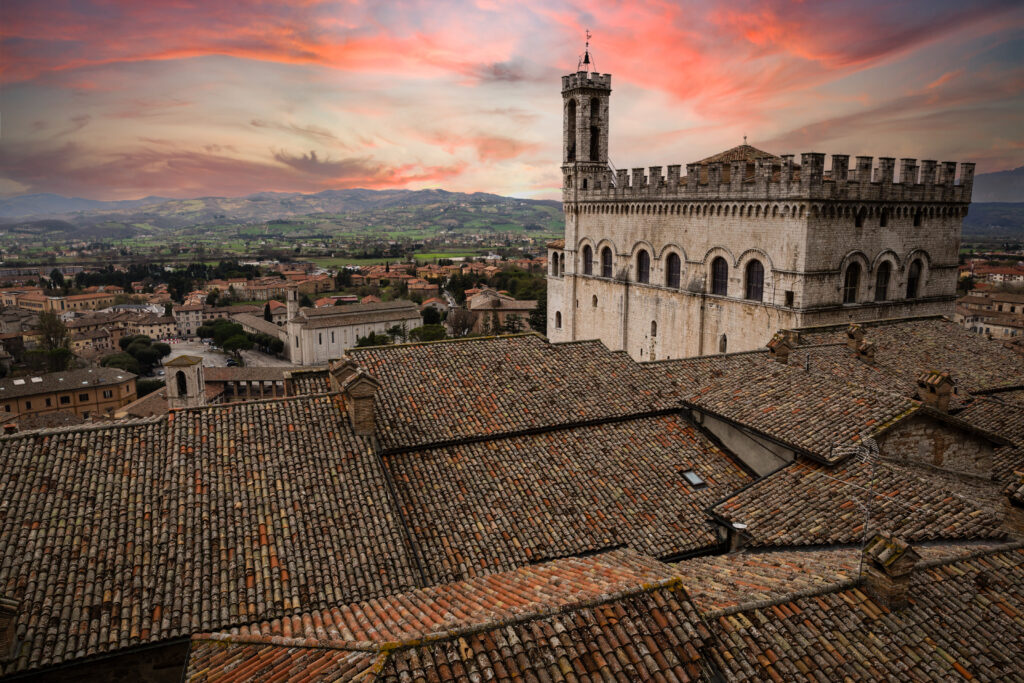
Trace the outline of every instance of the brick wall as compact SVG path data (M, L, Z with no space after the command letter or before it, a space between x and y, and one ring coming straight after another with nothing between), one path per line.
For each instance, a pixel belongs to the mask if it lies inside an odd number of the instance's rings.
M877 439L882 456L898 461L928 465L954 472L985 477L991 476L993 445L984 439L927 416L914 416L897 425Z

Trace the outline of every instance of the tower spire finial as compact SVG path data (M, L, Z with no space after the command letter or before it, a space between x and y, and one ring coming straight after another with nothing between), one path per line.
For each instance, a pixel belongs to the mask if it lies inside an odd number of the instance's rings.
M585 31L586 40L585 45L585 52L579 61L577 70L582 71L591 72L593 64L589 54L589 41L592 35L588 28Z

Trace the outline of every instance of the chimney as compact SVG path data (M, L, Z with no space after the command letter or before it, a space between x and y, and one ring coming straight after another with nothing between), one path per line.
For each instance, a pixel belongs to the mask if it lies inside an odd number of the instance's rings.
M361 436L371 436L376 432L374 401L374 396L380 385L375 379L363 370L360 370L348 377L342 389L345 400L346 406L354 433Z
M856 352L857 358L868 364L872 364L874 361L876 351L876 347L874 343L869 341L862 341L857 347Z
M893 609L901 608L907 604L907 592L913 568L921 558L919 554L905 542L887 533L876 533L863 549L861 577L867 592L878 601Z
M788 335L780 331L775 334L766 346L769 350L771 357L776 361L783 364L788 364L788 358L793 349L793 345L791 343Z
M9 661L14 659L17 651L15 634L18 603L14 600L4 597L0 597L0 662Z
M950 399L954 391L955 384L948 371L941 372L933 370L922 373L917 380L917 396L925 405L944 413L948 412Z
M851 323L847 330L847 345L850 350L856 351L864 338L864 331L860 324Z
M343 356L327 366L332 390L337 391L341 391L348 379L358 373L358 365L348 356Z

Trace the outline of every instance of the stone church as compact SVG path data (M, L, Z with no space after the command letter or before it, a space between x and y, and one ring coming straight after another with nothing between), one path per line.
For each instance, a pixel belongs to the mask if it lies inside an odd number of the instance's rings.
M627 351L635 360L646 361L758 349L779 329L937 314L952 314L956 292L961 226L971 198L974 164L950 162L901 158L897 180L895 158L856 157L852 169L848 155L833 154L827 169L825 154L775 155L745 144L693 163L663 167L614 169L609 162L611 76L590 71L585 61L583 69L562 77L564 239L548 244L548 336L553 342L599 339L611 349Z

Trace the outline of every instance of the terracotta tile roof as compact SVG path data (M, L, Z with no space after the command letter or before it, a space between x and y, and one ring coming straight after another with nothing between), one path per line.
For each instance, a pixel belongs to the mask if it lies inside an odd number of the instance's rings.
M1019 506L1024 507L1024 465L1019 470L1015 470L1009 478L1009 480L1004 490L1004 494L1009 498L1011 502Z
M535 429L604 419L676 407L675 389L643 369L622 352L611 352L597 340L553 345L532 334L515 336L353 349L348 354L382 384L375 398L382 447L389 450L455 441L472 437L495 436Z
M842 465L832 468L805 460L799 460L765 477L713 507L712 512L727 522L746 524L745 538L749 547L794 546L859 543L863 540L865 511L872 485L872 465L852 458ZM911 542L947 540L1003 538L999 517L984 500L976 501L927 479L918 471L881 461L876 466L870 509L870 529L888 530Z
M277 680L282 681L372 681L379 661L381 665L386 656L378 653L311 646L307 643L289 642L283 639L252 642L210 638L192 642L184 680L191 682L217 681L221 683Z
M573 680L593 676L613 680L697 680L700 676L700 654L708 634L668 566L623 549L584 558L568 558L540 565L291 618L232 629L230 633L195 636L186 677L197 682L229 673L210 666L218 650L247 646L277 647L275 672L293 666L292 656L310 657L297 648L381 655L367 680ZM344 671L327 669L313 672L312 680L349 680ZM221 657L221 662L241 666L241 657ZM275 655L262 655L261 661L271 660Z
M781 600L772 605L731 614L723 614L710 622L718 639L708 653L729 681L759 681L890 680L945 681L970 679L986 681L1021 681L1020 664L1024 657L1024 550L1018 549L987 553L913 571L908 591L909 605L894 611L874 600L857 587L789 600Z
M949 370L961 393L999 387L1024 385L1024 358L1005 348L997 341L988 340L950 321L940 318L927 318L915 320L883 321L861 323L865 339L876 344L875 362L887 373L901 379L903 383L914 382L921 373L933 370ZM814 328L805 328L800 331L801 345L846 342L846 325ZM851 352L848 356L847 367L854 367L854 363L860 363ZM794 352L801 360L804 349L802 345Z
M624 545L660 558L717 546L719 542L705 510L709 505L752 481L753 477L682 416L670 415L588 426L387 456L384 462L394 480L401 508L423 558L424 568L430 582L454 581L539 561ZM707 483L693 487L681 474L689 469Z
M692 394L687 400L698 409L743 425L820 461L830 463L838 462L852 453L851 445L908 415L919 407L915 402L892 393L876 391L805 370L801 367L772 362L761 368L740 367Z
M1024 406L1005 400L1002 393L977 397L964 409L956 413L956 417L976 427L1002 436L1016 444L1024 445Z
M331 391L329 375L328 371L325 367L302 369L290 370L289 390L292 394L297 395L325 393Z
M782 162L781 158L768 152L756 148L747 144L743 144L732 148L700 160L696 163L704 164L737 161L752 161L759 158L767 158Z
M858 580L861 554L859 548L816 549L756 551L692 558L674 565L690 597L700 611L710 613L754 603L780 600L794 595ZM998 547L998 542L985 543L918 545L913 547L925 561L958 557Z
M9 377L0 379L0 400L58 391L74 391L84 388L88 389L122 383L135 378L135 374L116 368L99 367L93 368L40 374L21 377Z
M36 433L0 439L0 593L20 602L16 625L21 651L0 673L26 670L297 610L383 596L419 585L402 531L370 443L352 434L334 394L282 400L243 403L174 412L170 417L117 426Z

